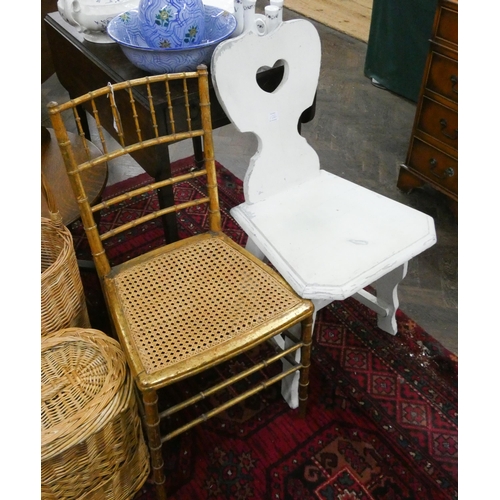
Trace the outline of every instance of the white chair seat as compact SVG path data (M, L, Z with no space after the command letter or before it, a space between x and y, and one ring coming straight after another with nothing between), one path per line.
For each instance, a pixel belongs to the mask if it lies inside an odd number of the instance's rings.
M405 263L435 243L436 239L433 218L427 215L321 169L318 176L301 184L253 204L244 203L232 209L231 214L258 247L300 296L312 299L343 300Z

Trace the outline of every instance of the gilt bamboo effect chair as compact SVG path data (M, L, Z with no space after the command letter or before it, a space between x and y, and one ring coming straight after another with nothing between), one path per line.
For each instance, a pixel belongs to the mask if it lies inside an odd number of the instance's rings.
M228 117L240 132L252 132L258 137L258 150L251 159L244 180L245 201L230 212L249 237L247 247L254 255L268 259L299 295L313 301L316 311L332 302L352 296L378 313L378 327L391 334L397 334L396 312L398 308L397 286L407 273L408 261L435 243L436 235L432 217L357 185L321 168L317 153L298 132L297 125L300 115L313 101L318 84L321 61L321 42L316 28L308 20L291 20L281 24L273 31L263 36L250 32L223 42L217 46L212 57L211 74L218 99ZM269 92L259 86L255 76L259 71L277 65L284 66L283 80L273 91ZM290 406L297 404L296 386L283 388L283 393L291 394ZM365 289L369 285L376 287L376 295Z
M306 408L312 329L312 303L299 297L278 274L222 233L213 147L207 68L201 65L196 72L151 76L106 86L60 105L53 103L48 104L50 117L63 156L74 194L79 203L81 215L114 329L123 348L137 387L142 395L144 418L158 498L166 498L165 478L161 448L163 443L289 375L300 371L300 412L304 416ZM200 170L152 183L91 206L81 181L81 172L145 148L163 147L170 142L201 136L204 143L204 165ZM210 231L157 248L119 265L112 266L106 253L106 240L140 224L174 211L195 207L201 204L208 204ZM159 413L157 391L233 358L282 333L294 339L292 348L273 351L272 356L187 400ZM192 178L207 176L207 195L200 199L160 209L102 234L94 216L101 210L128 199ZM290 368L238 395L163 436L160 430L160 420L171 415L248 376L271 363L286 358L292 362L298 349L302 356ZM91 109L101 141L102 155L77 164L62 113L72 109L80 136L85 139L78 112L79 107ZM169 132L158 130L153 95L161 91L169 103ZM140 123L135 110L135 91L139 87L147 88L151 114L149 123ZM183 89L185 109L181 126L171 103L171 88L174 84ZM112 116L120 144L112 151L101 124L101 116ZM198 84L199 106L189 102L189 86ZM126 113L130 115L135 125L132 130L124 127ZM290 327L300 327L300 338L287 332Z

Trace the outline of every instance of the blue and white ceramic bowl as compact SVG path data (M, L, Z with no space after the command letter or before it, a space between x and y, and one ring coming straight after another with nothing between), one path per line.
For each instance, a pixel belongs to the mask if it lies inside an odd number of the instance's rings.
M110 37L120 45L127 58L136 66L152 74L171 73L196 70L197 66L201 64L209 65L216 46L231 35L236 27L236 17L223 9L205 5L205 38L197 45L179 49L165 48L151 48L143 37L137 9L130 10L115 17L108 25L107 30Z
M203 0L139 0L138 13L142 34L149 47L158 48L183 48L200 44L205 37L204 10Z

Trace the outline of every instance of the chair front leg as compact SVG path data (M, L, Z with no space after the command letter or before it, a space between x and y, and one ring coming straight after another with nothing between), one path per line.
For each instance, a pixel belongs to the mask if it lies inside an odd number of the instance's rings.
M151 463L151 467L153 472L153 479L156 486L157 498L160 500L167 500L166 489L166 480L164 472L164 465L162 449L159 412L158 411L158 397L156 391L150 390L142 393L142 397L144 405L144 412L145 424L149 447Z
M301 351L301 361L302 367L300 371L299 390L299 408L300 416L304 418L306 416L308 395L309 378L309 374L311 359L312 338L314 313L306 319L302 321L302 341L303 345Z
M295 409L299 407L299 372L294 372L281 381L281 393L283 398L292 409ZM285 350L293 346L294 344L293 340L286 336L277 335L274 339L281 349ZM289 332L297 338L302 338L301 324L296 324L289 328ZM302 356L301 350L298 350L293 354L295 363L301 362ZM286 359L282 359L283 371L285 371L291 367L291 365ZM316 306L311 319L312 323L311 328L313 332L317 312ZM316 305L316 301L312 302Z
M376 290L376 296L363 288L351 296L377 313L377 324L380 329L388 333L393 335L397 334L396 312L399 306L399 301L397 292L397 288L399 284L406 275L408 266L407 262L372 283Z
M397 334L396 312L399 306L399 300L397 290L399 283L403 280L407 273L408 267L408 261L376 281L375 286L377 293L377 299L385 305L387 312L386 314L378 314L377 324L380 329L393 335Z

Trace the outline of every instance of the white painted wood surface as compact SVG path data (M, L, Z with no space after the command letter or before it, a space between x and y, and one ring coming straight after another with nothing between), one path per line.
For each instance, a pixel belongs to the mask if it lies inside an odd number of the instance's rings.
M307 19L283 22L274 32L263 36L250 32L224 42L217 47L212 58L211 72L218 99L233 124L242 132L252 132L258 137L258 150L252 158L244 180L245 202L231 210L231 214L249 236L248 249L261 258L267 258L300 296L314 300L316 310L334 301L352 296L378 313L378 326L388 333L397 334L395 314L398 307L397 286L406 274L409 260L436 243L436 234L432 217L369 190L320 168L318 155L296 129L302 112L312 104L319 79L321 51L319 36L314 26ZM261 67L273 67L277 62L285 67L283 81L273 93L264 92L256 83L256 75ZM297 378L283 382L282 393L292 407L297 407ZM377 292L374 296L363 289L369 285L375 286Z
M230 212L260 250L274 265L301 297L335 300L343 300L397 268L436 242L432 218L422 213L325 171L321 170L317 177L256 203L243 203Z
M319 174L319 159L317 153L298 132L297 126L301 113L313 103L319 77L321 50L319 35L311 22L303 20L283 22L276 30L267 35L261 36L251 31L218 45L212 59L212 74L218 96L224 110L239 131L256 133L258 141L257 153L251 158L244 182L245 202L252 203L266 199L273 194L289 188ZM270 68L281 62L285 65L284 76L280 86L272 93L264 92L257 83L256 74L262 68Z

